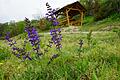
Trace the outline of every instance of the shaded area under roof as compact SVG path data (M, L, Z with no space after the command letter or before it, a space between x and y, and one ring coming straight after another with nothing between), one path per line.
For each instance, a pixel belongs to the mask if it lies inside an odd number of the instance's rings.
M53 13L56 15L57 18L59 15L63 15L64 17L60 22L61 26L62 24L66 25L67 23L68 26L73 25L81 25L82 27L82 25L84 14L86 11L86 9L77 1L71 4L69 4L60 9ZM80 19L76 19L73 17L77 15L81 15L78 17Z
M74 8L78 8L80 11L85 12L86 12L86 9L80 4L81 3L77 1L71 4L69 4L58 10L53 14L57 14L61 12L65 12L67 8L72 8L70 7ZM74 16L78 14L79 14L79 12L75 10L71 10L69 13L70 16Z

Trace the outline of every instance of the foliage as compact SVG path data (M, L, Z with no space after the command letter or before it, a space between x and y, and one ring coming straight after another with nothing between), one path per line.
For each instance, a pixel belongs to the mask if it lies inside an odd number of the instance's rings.
M119 13L119 7L120 9L119 5L120 7L120 1L118 0L105 0L101 5L100 3L100 7L99 10L95 12L95 20L98 20L103 19L114 13Z
M4 60L8 60L6 59L10 58L10 53L9 55L10 52L6 49L8 48L0 47L0 62Z
M11 57L0 63L0 79L2 80L9 78L9 80L28 80L32 79L37 80L53 80L64 79L72 80L90 79L96 79L100 80L113 79L119 80L120 78L120 68L119 64L120 56L119 52L120 52L119 47L120 49L120 44L117 44L120 42L116 34L112 32L113 33L96 33L93 38L97 41L97 43L94 47L90 48L88 47L87 42L87 37L86 39L87 34L64 34L63 37L64 37L62 42L63 46L62 54L57 58L52 61L49 65L47 65L49 60L50 59L52 54L57 52L53 49L49 49L51 50L43 57L39 60L35 60L23 62L18 62L17 58L12 55L11 56ZM79 58L77 49L78 48L77 43L78 39L80 39L81 37L83 41L84 39L83 49ZM47 44L50 37L50 36L45 34L43 40ZM1 47L5 47L8 45L2 45L3 41L1 44ZM17 43L19 41L18 39ZM21 44L21 42L18 43Z
M91 29L87 35L87 41L89 46L91 47L92 41L92 31Z
M39 23L39 27L37 27L41 30L43 30L43 31L52 29L52 23L47 20L46 18L41 18L43 19L40 19Z
M35 27L31 26L34 25L38 25L36 21L32 21L30 22L26 17L26 26L24 29L24 23L22 22L13 24L13 23L8 25L4 24L9 27L5 32L10 30L10 32L13 31L11 35L8 34L7 32L6 39L8 42L10 47L6 47L8 46L4 44L7 42L3 40L0 41L0 79L3 80L98 80L109 80L113 79L117 80L120 79L120 65L119 67L120 56L119 52L120 52L120 41L118 37L120 35L120 31L118 29L114 29L113 32L93 33L92 34L92 30L87 34L83 33L73 34L61 34L61 30L59 29L55 29L58 24L56 17L54 16L53 15L54 9L53 11L47 2L47 4L48 10L50 14L47 14L48 19L48 23L52 24L54 27L52 30L51 27L46 29L51 29L50 32L51 36L46 34L42 35L40 39L39 40L39 35ZM97 26L95 25L102 24L108 22L112 22L112 20L119 21L118 14L115 14L101 21L95 22L94 24L93 17L88 17L85 22L84 24L91 24ZM10 38L10 36L13 36L15 32L13 32L17 29L18 29L17 33L14 35L16 35L25 31L21 31L25 29L28 35L27 37L25 33L17 36L13 38ZM32 61L19 62L18 58L17 58L13 55L15 55L19 58L19 54L24 59L28 58L28 59ZM34 53L38 53L40 51L38 50L43 51L42 57L40 56L36 58L35 57ZM91 2L94 0L86 0L88 1L87 5L91 7L92 6ZM31 44L32 45L27 44L25 37ZM87 13L91 13L91 10L88 6L88 8L90 12ZM23 27L16 27L16 24ZM40 22L40 24L44 25L44 22ZM57 47L59 50L53 50ZM16 54L12 55L12 53L16 53L17 51L17 56ZM33 54L30 54L29 49ZM16 38L16 41L12 40ZM33 56L32 60L30 56ZM78 42L79 38L81 40ZM61 47L61 43L62 45L62 50ZM13 30L13 26L15 26L14 28ZM48 51L48 47L50 48ZM1 34L3 34L2 31ZM21 38L18 37L21 36ZM83 43L84 40L84 45ZM18 44L15 43L17 42Z
M1 27L2 32L1 30L0 32L2 35L2 37L5 37L5 35L8 31L9 32L11 33L11 37L15 36L24 32L24 22L22 21L18 21L20 22L12 23L5 23L1 24L0 29Z
M52 38L51 39L54 44L55 44L56 48L56 49L60 50L62 47L61 43L62 37L61 31L59 27L58 29L50 30L50 34Z
M118 36L120 39L120 29L113 29L113 33L114 31Z
M8 27L8 23L7 23L2 24L1 22L0 27L0 34L3 36L5 36L5 33L7 29L6 27Z
M94 17L90 16L86 16L84 19L82 29L80 30L84 31L88 31L90 30L97 31L109 31L115 28L119 29L120 27L119 28L120 22L119 24L120 20L120 14L116 13L114 14L113 14L102 20L96 21L94 21Z
M40 47L40 38L37 31L33 25L32 27L30 20L26 18L25 20L26 24L25 31L26 31L28 35L28 39L32 46L34 51L35 51L38 56L41 56L42 54L40 51L39 53L40 49L39 51Z
M6 33L6 37L5 38L7 42L8 40L8 45L10 46L12 50L12 54L16 56L18 58L23 60L24 61L27 59L32 60L31 55L30 57L32 49L31 51L27 50L26 45L27 41L29 41L31 43L33 51L36 51L33 53L36 53L38 57L42 55L42 53L40 51L40 41L39 36L37 32L37 31L33 25L32 27L30 20L26 18L25 17L26 28L25 26L25 31L26 31L28 35L25 40L23 46L22 44L22 48L20 48L17 44L17 42L10 38L10 32L8 32Z
M94 20L99 21L97 20L101 20L109 16L114 13L120 13L120 1L118 0L80 0L81 4L83 4L87 10L87 15L89 16L91 16L89 15L94 16Z
M10 37L13 37L20 34L24 33L25 25L24 21L20 21L18 22L10 23L12 22L7 23L4 23L0 24L0 34L2 34L2 38L3 40L5 36L7 32L8 32L12 33L10 35ZM33 26L35 25L37 29L38 25L37 23L39 22L36 20L32 20L31 23Z

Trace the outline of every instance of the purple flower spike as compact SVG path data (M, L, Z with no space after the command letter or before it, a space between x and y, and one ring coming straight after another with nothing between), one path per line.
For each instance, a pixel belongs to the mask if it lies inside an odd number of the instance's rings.
M8 42L11 42L10 37L10 32L7 32L5 38Z
M31 56L30 58L30 53L28 52L27 54L23 56L23 60L26 60L28 57L28 60L32 60Z
M61 43L62 37L61 33L60 35L61 31L59 27L58 31L57 29L50 30L50 34L52 38L51 37L52 42L56 45L56 49L59 49L59 51L62 47Z
M17 48L15 47L11 48L14 50L17 50Z
M26 21L26 25L25 30L28 34L29 42L30 42L32 46L34 51L36 51L37 55L38 54L40 47L40 40L37 30L32 26L27 24L31 24L29 20L29 19L26 18L25 21Z
M51 40L51 42L55 44L56 48L56 49L60 50L62 47L61 43L62 37L60 28L57 29L59 30L55 29L50 30ZM59 25L59 22L58 22L55 14L56 10L51 8L51 7L47 2L46 4L48 12L46 15L47 15L47 19L52 22L53 26L55 26ZM51 43L48 44L50 45L46 45L49 47L51 47Z
M53 23L53 26L55 26L59 25L59 23L56 18L56 15L54 14L56 11L56 10L51 8L51 7L47 2L46 4L48 12L47 14L46 12L47 18L47 19Z
M20 58L20 54L16 54L16 57Z
M53 24L55 26L59 25L59 22L54 21Z

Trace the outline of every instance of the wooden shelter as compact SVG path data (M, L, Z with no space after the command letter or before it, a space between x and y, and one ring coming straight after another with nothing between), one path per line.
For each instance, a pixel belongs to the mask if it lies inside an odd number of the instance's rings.
M64 16L64 19L60 20L60 24L68 24L68 26L75 25L81 25L82 27L83 18L84 14L86 11L86 10L78 1L76 2L75 2L66 6L65 6L62 8L58 10L54 13L57 17L61 15ZM78 15L79 15L79 19L76 20L72 18L77 15Z

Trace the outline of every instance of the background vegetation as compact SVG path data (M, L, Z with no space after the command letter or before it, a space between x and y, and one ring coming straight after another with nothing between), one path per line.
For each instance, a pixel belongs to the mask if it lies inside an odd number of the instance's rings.
M63 37L62 44L63 48L62 49L59 57L55 59L48 65L48 63L51 57L51 55L58 53L57 52L54 47L50 49L48 53L41 57L37 59L35 58L31 61L27 60L23 62L21 62L18 58L13 55L11 50L6 41L4 40L0 40L0 80L119 80L120 78L120 1L118 0L80 0L80 2L84 5L87 10L86 14L84 18L84 22L82 28L79 29L83 32L76 34L71 33L67 34L68 33L64 34L62 32ZM0 34L2 37L0 36L0 39L4 39L6 32L10 32L11 33L11 37L17 41L19 48L21 44L22 45L27 34L25 33L24 32L25 24L22 20L18 22L2 23L0 25ZM41 41L41 49L43 49L50 39L50 35L48 34L43 34L44 31L49 32L47 31L53 28L51 23L46 20L45 18L41 18L40 20L32 20L32 25L34 25L39 32ZM83 46L80 48L78 43L80 39L83 40ZM27 48L30 48L30 45L28 45ZM90 34L89 30L92 30ZM82 33L85 31L87 33ZM62 26L58 26L56 27L60 27ZM99 31L104 31L102 32Z
M90 29L97 30L101 30L101 28L103 28L111 26L120 26L120 22L119 24L120 18L120 1L118 0L80 0L80 2L87 10L84 20L84 22L83 29L80 29L84 31L86 30L88 31ZM18 21L20 22L12 22L4 23L0 23L0 34L2 34L4 36L6 32L11 32L11 36L15 36L24 32L24 29L25 25L23 21ZM52 24L44 18L39 19L41 20L32 20L32 25L34 25L40 32L43 31L47 31L51 29L52 29ZM60 21L62 17L59 17L59 19ZM77 16L74 18L78 19ZM66 25L62 26L64 27L66 27ZM60 27L61 27L61 26L57 26Z

